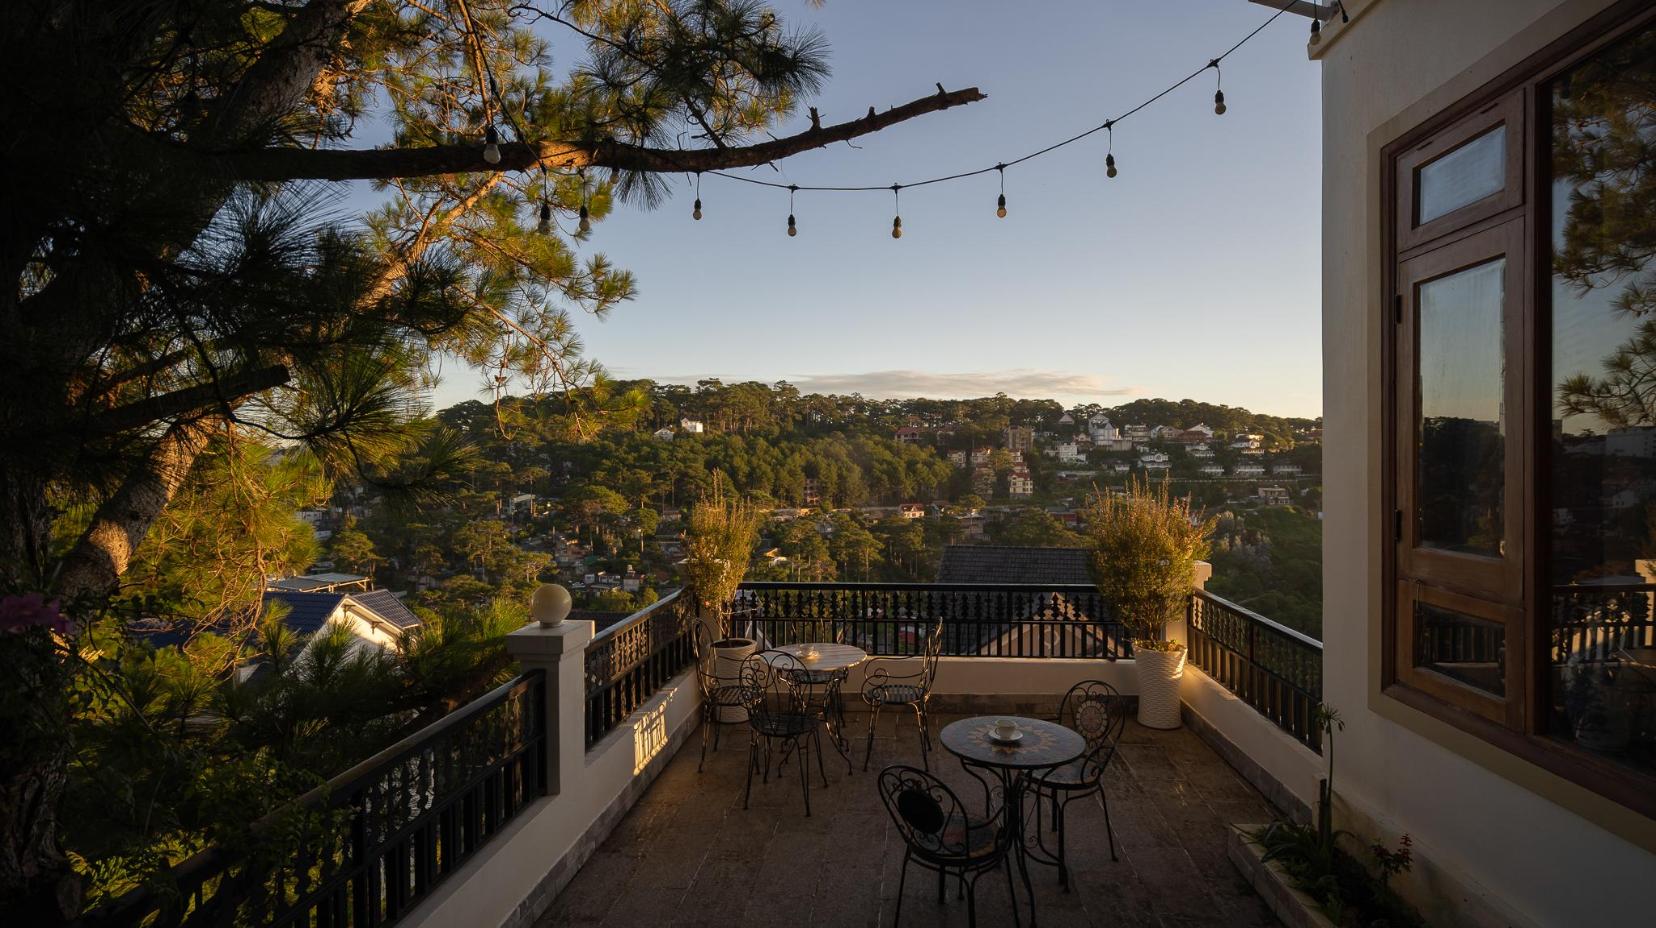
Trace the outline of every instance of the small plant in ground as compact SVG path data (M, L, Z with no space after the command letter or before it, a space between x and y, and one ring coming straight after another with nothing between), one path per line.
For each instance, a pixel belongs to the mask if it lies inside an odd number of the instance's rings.
M1377 842L1370 848L1378 878L1337 844L1340 837L1349 833L1332 828L1335 733L1345 728L1337 710L1326 704L1319 704L1312 719L1323 734L1323 747L1327 762L1327 775L1320 785L1316 826L1275 820L1248 836L1262 851L1262 862L1276 862L1297 887L1313 898L1335 924L1355 928L1399 928L1424 924L1391 888L1390 879L1412 866L1412 839L1405 833L1396 852Z

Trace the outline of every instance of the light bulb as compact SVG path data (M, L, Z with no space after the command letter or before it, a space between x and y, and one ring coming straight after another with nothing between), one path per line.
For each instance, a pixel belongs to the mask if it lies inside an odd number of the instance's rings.
M788 236L792 237L797 235L796 221L794 214L789 214L787 221L787 232Z
M1113 178L1117 176L1117 170L1113 154L1107 154L1106 159L1106 171L1107 177Z
M1310 35L1309 44L1312 46L1318 46L1322 40L1320 23L1317 19L1313 18L1310 29Z
M902 236L902 224L900 216L895 216L891 236L895 239L900 239Z
M694 202L692 215L693 219L698 221L702 219L703 215L702 208L702 202L698 197Z
M485 128L485 145L483 151L483 157L486 163L493 165L501 162L501 153L498 146L498 134L495 128L491 125Z
M537 229L540 234L549 234L551 230L551 209L549 203L543 201L540 207L539 218Z
M998 198L996 214L998 218L1003 218L1007 215L1006 200L1005 195L1001 194Z
M1227 111L1227 107L1225 103L1224 96L1222 91L1216 91L1214 106L1214 112L1218 115L1222 115Z
M583 234L590 232L591 228L588 207L584 204L580 207L579 214L579 218L578 231Z

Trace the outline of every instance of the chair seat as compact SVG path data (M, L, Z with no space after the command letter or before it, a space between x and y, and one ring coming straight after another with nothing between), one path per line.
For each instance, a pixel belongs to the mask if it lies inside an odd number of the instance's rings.
M780 714L752 712L750 716L750 725L756 733L769 737L795 737L810 732L820 721L816 716L797 714Z
M967 862L979 860L994 855L997 849L998 830L993 823L969 822L952 824L942 832L940 847L933 849L916 848L924 855L934 859Z
M1048 771L1039 772L1031 778L1037 787L1060 790L1079 790L1093 788L1099 784L1096 768L1092 768L1084 757Z
M923 700L924 691L921 686L909 684L879 684L868 688L864 695L869 702L880 704L911 704Z
M717 706L743 706L743 698L746 691L742 686L734 684L715 686L708 695L708 701Z

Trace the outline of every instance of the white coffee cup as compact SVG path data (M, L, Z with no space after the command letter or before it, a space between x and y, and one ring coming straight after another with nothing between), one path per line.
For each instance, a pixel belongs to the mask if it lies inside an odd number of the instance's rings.
M1014 737L1018 734L1019 729L1015 720L1007 718L997 719L993 726L993 732L996 737L1005 740Z

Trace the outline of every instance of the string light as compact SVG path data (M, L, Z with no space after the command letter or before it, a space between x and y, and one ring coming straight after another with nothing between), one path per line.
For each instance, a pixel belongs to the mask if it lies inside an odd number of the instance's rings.
M588 197L588 188L585 180L584 167L577 172L579 178L581 190L581 203L579 210L578 232L585 235L591 231L591 224L589 216Z
M702 207L702 202L700 198L700 187L701 171L696 172L696 194L693 207L692 216L693 220L699 221L703 218Z
M794 209L795 196L798 188L794 185L789 185L789 192L790 200L789 213L787 220L787 236L792 237L797 236L797 230Z
M1105 161L1106 175L1112 179L1120 174L1113 153L1113 128L1115 124L1153 105L1196 78L1210 67L1216 69L1215 113L1222 115L1227 109L1218 81L1218 70L1222 62L1258 35L1302 0L1281 0L1282 5L1266 19L1223 52L1145 100L1098 125L1014 159L975 169L927 178L903 184L877 185L795 185L716 170L708 172L720 178L760 186L795 191L804 190L827 192L871 192L891 190L895 196L902 187L915 187L956 181L995 171L1001 175L1001 189L996 211L998 217L1004 217L1004 171L1100 133L1106 133L1108 141ZM901 238L900 209L893 222L893 238ZM1320 24L1314 16L1312 25L1314 45L1320 39ZM1344 19L1349 21L1342 2L1335 0ZM701 172L697 172L697 205L699 210L699 181Z
M537 230L542 235L551 233L551 226L552 210L549 202L543 199L540 205L539 214L539 219Z
M1319 46L1322 40L1320 22L1316 13L1313 12L1310 27L1310 35L1309 44L1312 46Z
M1223 115L1227 110L1224 95L1222 89L1222 73L1218 59L1210 60L1210 66L1216 71L1216 91L1214 97L1214 111L1216 115Z
M490 165L498 164L501 160L501 153L499 147L499 138L497 130L492 123L485 127L485 145L483 149L483 160Z
M892 230L891 237L899 240L902 236L902 222L900 214L900 196L901 184L893 184L891 187L894 197L894 206L895 212Z

